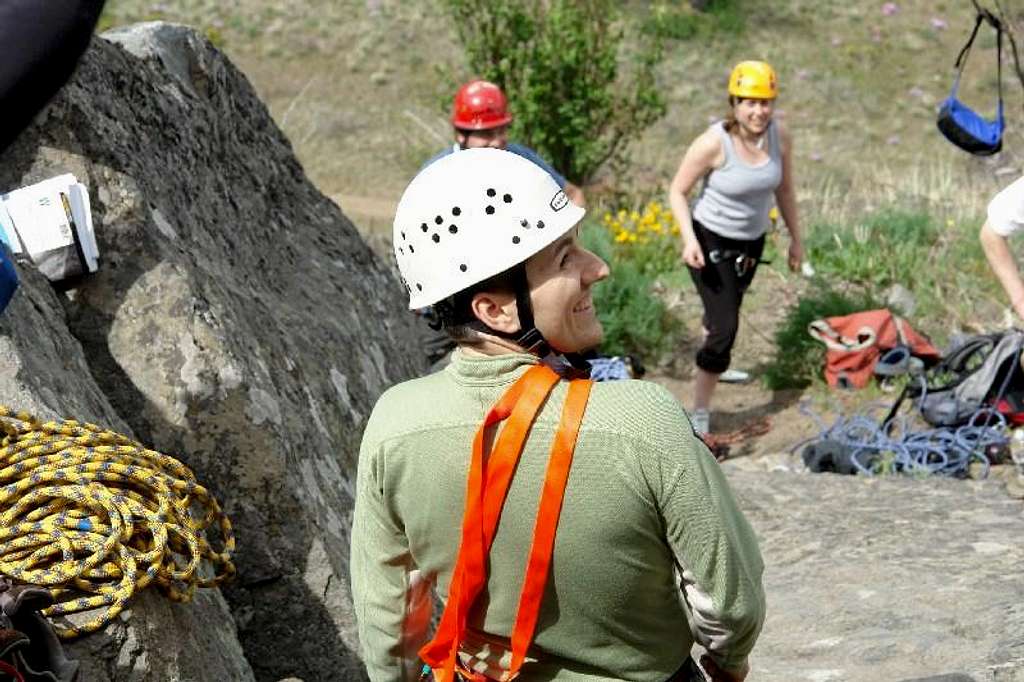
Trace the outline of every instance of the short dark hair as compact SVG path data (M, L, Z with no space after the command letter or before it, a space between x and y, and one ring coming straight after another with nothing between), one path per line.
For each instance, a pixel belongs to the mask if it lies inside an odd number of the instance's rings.
M441 326L455 342L469 341L475 331L490 331L488 327L475 316L471 306L473 298L479 293L489 293L518 294L521 287L526 287L525 264L521 263L467 288L435 304L434 309Z

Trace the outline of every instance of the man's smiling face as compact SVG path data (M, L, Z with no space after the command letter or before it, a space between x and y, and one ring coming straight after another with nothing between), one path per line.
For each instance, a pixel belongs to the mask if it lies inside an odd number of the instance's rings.
M597 316L592 297L592 285L608 276L609 269L606 263L579 243L577 227L530 258L526 263L526 273L530 288L530 298L536 326L554 350L565 353L586 351L599 345L603 337L603 329Z

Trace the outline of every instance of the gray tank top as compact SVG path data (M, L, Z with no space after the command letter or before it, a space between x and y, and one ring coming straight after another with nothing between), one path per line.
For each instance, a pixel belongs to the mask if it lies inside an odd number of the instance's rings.
M738 157L731 137L725 130L722 121L712 125L721 137L725 159L722 167L707 174L692 211L693 217L708 229L726 238L745 240L753 240L764 234L770 226L769 212L774 200L774 193L781 183L782 177L781 151L778 130L774 122L770 123L765 134L769 159L758 166L751 166Z

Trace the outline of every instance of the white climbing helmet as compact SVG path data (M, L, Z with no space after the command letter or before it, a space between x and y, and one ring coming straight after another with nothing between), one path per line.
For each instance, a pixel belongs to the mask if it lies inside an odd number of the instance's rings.
M393 242L395 255L404 283L410 294L410 310L429 306L524 261L572 229L583 217L585 210L571 202L549 173L515 153L489 148L458 150L434 162L418 174L407 187L399 203L394 221Z

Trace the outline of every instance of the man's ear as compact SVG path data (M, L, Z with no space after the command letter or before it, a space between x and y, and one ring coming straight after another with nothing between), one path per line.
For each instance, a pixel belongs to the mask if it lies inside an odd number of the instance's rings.
M516 297L510 293L479 292L474 295L470 303L470 307L475 317L491 329L506 333L514 333L521 330L517 308Z
M457 130L455 132L455 140L460 148L465 148L466 141L468 136Z

